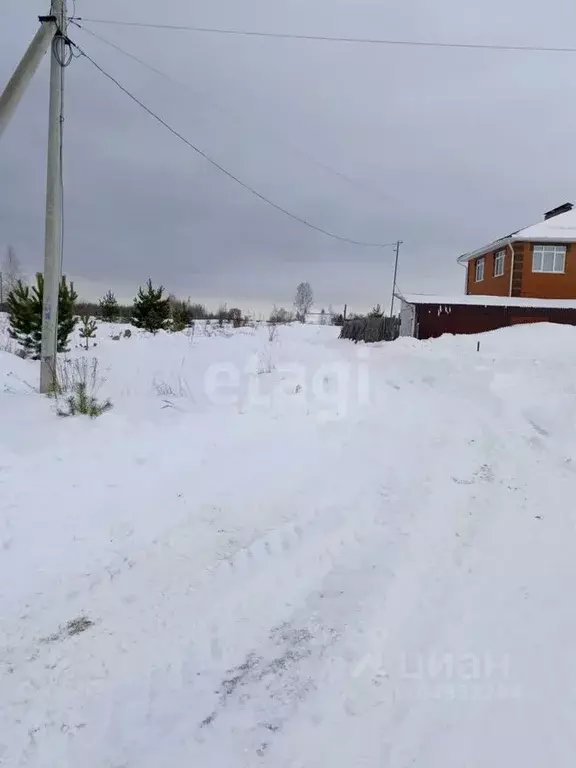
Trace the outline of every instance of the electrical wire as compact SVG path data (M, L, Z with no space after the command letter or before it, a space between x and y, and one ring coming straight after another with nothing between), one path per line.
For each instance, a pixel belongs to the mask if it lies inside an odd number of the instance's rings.
M73 51L69 40L58 30L57 31L52 40L52 47L53 55L62 69L68 67L74 57ZM64 47L64 55L63 55L60 47L60 43L63 43Z
M177 138L229 178L263 202L297 222L332 239L358 246L372 248L380 248L395 247L396 243L373 243L360 241L338 235L328 230L316 225L286 209L255 189L216 161L209 155L194 144L175 129L124 86L112 75L104 69L80 47L76 43L72 43L82 57L86 58L100 73L117 86L120 90Z
M336 169L276 135L275 138L291 150L305 158L325 171L338 177L349 184L388 203L396 201L390 196ZM138 63L154 73L186 90L194 92L188 85L159 69L115 43L83 26L75 20L70 21L74 25L85 33L97 39L132 60ZM233 111L211 98L212 105L232 115Z
M113 42L91 30L84 27L75 19L70 19L70 22L85 33L97 39L153 72L162 77L176 84L183 86L183 83L182 83L166 73L152 65Z
M393 46L480 50L524 52L576 53L576 47L564 47L525 45L469 43L430 41L424 40L398 40L392 39L348 37L272 32L249 30L152 23L76 17L75 21L81 21L94 24L104 24L165 30L181 31L238 36L335 43Z

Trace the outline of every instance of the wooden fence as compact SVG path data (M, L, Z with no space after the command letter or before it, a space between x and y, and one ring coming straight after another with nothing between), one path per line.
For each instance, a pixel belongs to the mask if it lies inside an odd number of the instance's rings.
M347 320L343 324L340 335L340 339L348 339L356 342L363 341L367 343L373 343L383 341L391 341L395 339L399 336L400 324L400 317L385 318L367 317Z

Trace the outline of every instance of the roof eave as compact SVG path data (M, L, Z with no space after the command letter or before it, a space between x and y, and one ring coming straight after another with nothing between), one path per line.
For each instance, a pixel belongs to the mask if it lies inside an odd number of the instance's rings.
M463 264L468 262L471 260L482 256L493 251L506 247L517 238L513 235L500 239L476 250L462 255L457 259L458 263Z

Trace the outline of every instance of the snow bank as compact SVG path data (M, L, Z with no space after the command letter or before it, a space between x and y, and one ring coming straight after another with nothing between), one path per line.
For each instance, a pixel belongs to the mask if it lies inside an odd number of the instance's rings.
M333 327L285 327L270 341L267 329L243 329L228 335L134 335L112 341L102 330L94 350L116 408L98 420L58 419L50 402L33 393L38 364L0 353L0 764L8 766L178 766L291 768L318 764L441 768L573 765L572 693L576 678L570 650L576 624L567 589L576 576L572 503L576 489L576 365L573 328L540 325L426 342L404 339L370 348L338 341Z

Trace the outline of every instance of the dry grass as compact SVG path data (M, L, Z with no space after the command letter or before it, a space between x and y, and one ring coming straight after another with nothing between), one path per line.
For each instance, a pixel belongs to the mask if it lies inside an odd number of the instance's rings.
M174 382L169 382L155 377L153 381L153 386L158 396L165 397L192 398L192 391L187 381L179 374Z
M193 391L183 373L185 371L187 360L186 356L183 356L180 364L180 369L176 375L171 375L167 380L156 375L153 380L152 385L155 390L157 395L164 398L170 397L179 398L184 398L194 400Z
M277 337L278 333L278 328L277 324L270 322L267 324L268 332L268 339L270 343L274 342Z

